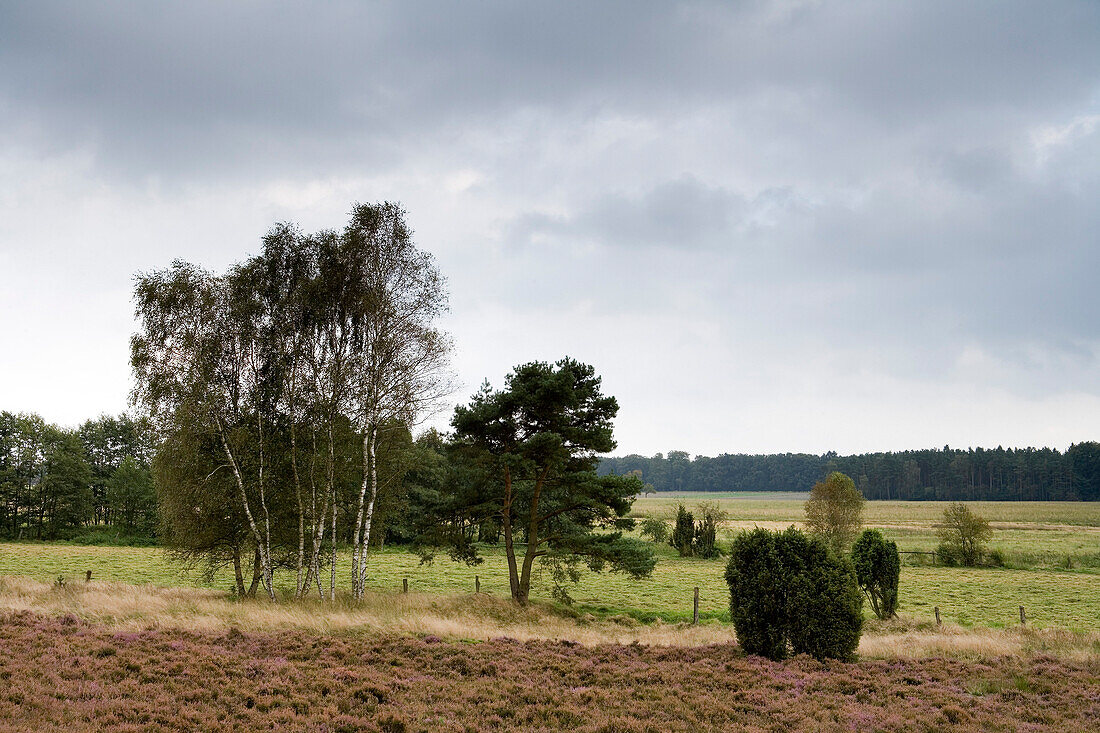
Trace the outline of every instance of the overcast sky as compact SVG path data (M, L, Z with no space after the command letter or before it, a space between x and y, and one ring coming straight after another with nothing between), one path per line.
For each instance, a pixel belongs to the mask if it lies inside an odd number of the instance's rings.
M929 2L453 3L64 3L0 2L0 410L33 411L68 426L127 406L132 275L183 258L217 269L257 251L261 235L276 221L294 221L307 230L341 227L354 201L400 200L421 247L433 252L449 282L459 401L521 362L570 356L592 363L620 404L617 453L857 452L943 446L1066 446L1100 435L1100 3Z

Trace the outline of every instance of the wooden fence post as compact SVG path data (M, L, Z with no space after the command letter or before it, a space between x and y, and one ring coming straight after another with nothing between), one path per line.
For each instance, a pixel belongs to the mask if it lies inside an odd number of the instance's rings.
M90 582L92 578L92 571L87 569L86 574L86 582Z
M403 593L408 593L408 579L404 577L403 582Z
M1019 608L1019 613L1020 621L1021 625L1026 625L1026 619L1025 610L1022 604Z
M695 585L694 590L693 617L693 624L697 625L699 621L699 602L700 594L699 587Z
M934 607L934 611L937 625L940 625L941 623L939 608L938 607Z

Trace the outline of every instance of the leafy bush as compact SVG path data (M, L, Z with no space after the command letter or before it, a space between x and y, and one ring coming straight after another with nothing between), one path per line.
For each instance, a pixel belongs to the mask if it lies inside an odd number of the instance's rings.
M678 506L676 519L669 542L672 547L678 550L681 556L688 557L693 554L693 545L695 536L694 517L682 504Z
M946 567L956 567L960 562L956 549L952 546L941 542L936 549L936 558L940 564Z
M987 558L990 565L997 567L1004 567L1006 564L1006 558L1004 553L1001 550L995 549L988 553Z
M971 511L966 505L959 502L953 502L944 511L944 524L940 526L938 533L942 542L941 548L948 550L959 563L968 567L977 565L983 557L983 546L993 535L988 521Z
M656 543L662 543L668 540L669 536L669 528L667 523L663 520L655 518L647 518L642 521L640 530L642 535L647 537Z
M741 533L734 542L725 575L731 593L730 610L741 647L745 652L779 660L791 654L805 653L817 658L851 659L858 645L862 624L862 599L853 568L847 560L837 557L819 537L810 537L792 527L780 534L761 529Z
M858 584L871 601L872 608L878 618L883 619L895 616L898 603L898 590L900 571L900 557L895 542L886 540L878 530L865 530L861 535L852 548L852 557Z
M722 554L717 545L717 527L719 522L727 518L727 513L722 510L717 502L703 502L697 507L702 518L695 526L693 545L693 551L696 556L706 559L713 559L718 557Z

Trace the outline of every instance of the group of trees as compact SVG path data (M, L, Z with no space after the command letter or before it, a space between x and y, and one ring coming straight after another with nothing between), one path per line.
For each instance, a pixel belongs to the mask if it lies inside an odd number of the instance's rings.
M328 565L328 598L335 598L338 543L351 545L350 589L357 599L364 591L367 551L385 487L403 474L401 462L411 442L409 429L433 401L447 393L448 338L435 324L447 307L443 281L430 255L417 249L398 204L356 205L344 230L305 234L292 225L278 225L264 237L262 252L218 275L179 260L165 270L139 275L134 293L140 330L132 339L132 364L136 380L135 399L150 415L162 441L154 463L167 543L184 557L234 566L238 593L254 591L258 583L274 599L273 569L287 565L296 571L296 594L302 596L314 585L323 597L323 566ZM244 567L252 561L252 583L246 591Z
M665 530L660 531L654 523L646 522L642 532L657 542L662 542L667 538L670 546L677 550L682 557L699 557L705 559L717 558L721 553L717 540L717 530L720 522L724 521L729 515L715 502L703 502L698 505L699 520L681 504L678 508L671 533L662 520L656 520Z
M37 415L0 412L0 536L15 538L51 539L65 536L87 525L110 525L118 532L146 535L154 534L156 523L156 500L149 468L154 442L148 423L124 414L117 417L105 416L87 421L74 431L48 423Z
M1062 452L1051 448L997 449L975 448L964 450L950 448L840 456L832 452L820 455L801 454L697 456L693 459L683 451L671 451L666 455L609 457L601 460L599 472L620 475L633 472L657 491L678 490L716 491L721 490L780 491L801 490L837 470L853 477L864 498L907 500L1100 500L1100 442L1081 442Z
M365 595L368 551L387 541L409 544L428 562L438 550L469 563L479 563L480 544L503 542L513 600L525 605L537 567L548 568L559 598L584 566L597 570L607 567L637 576L648 574L656 561L648 544L622 536L634 523L625 516L642 485L635 477L597 476L597 455L613 450L612 422L619 408L591 366L566 358L555 363L533 362L516 367L500 391L486 385L454 413L450 436L427 430L415 442L410 431L436 401L449 394L449 339L436 325L447 304L443 281L430 255L416 248L399 205L356 205L344 230L305 234L289 224L276 226L264 237L262 252L218 274L182 262L138 277L135 292L140 331L131 339L136 401L147 411L161 440L153 462L165 544L180 557L213 568L232 565L238 594L253 594L261 587L274 600L276 568L294 570L297 598L311 592L334 600L341 546L350 548L350 592L357 599Z

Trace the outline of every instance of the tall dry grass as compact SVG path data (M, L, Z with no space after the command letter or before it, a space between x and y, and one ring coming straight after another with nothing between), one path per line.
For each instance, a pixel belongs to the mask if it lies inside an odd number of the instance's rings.
M70 614L115 628L134 630L152 626L199 631L219 631L234 627L241 630L263 632L299 629L320 633L353 633L428 634L451 639L487 639L504 636L524 641L534 639L569 640L588 645L635 642L663 646L693 646L736 641L731 627L720 625L655 624L642 625L632 619L602 620L566 617L539 605L521 609L506 599L486 594L368 593L360 603L344 596L332 604L314 599L273 603L258 599L236 600L217 590L134 585L104 581L72 582L60 587L25 577L0 578L0 611L25 611L53 615Z
M485 639L505 637L521 640L570 640L584 645L640 643L655 646L693 646L736 643L732 626L712 622L699 625L655 623L644 625L626 617L608 620L565 616L546 606L517 607L505 598L486 594L369 593L361 603L343 597L332 603L310 600L273 603L257 599L236 600L216 590L103 582L70 582L62 587L24 577L0 577L0 611L27 611L49 615L72 615L119 630L136 630L154 627L218 633L234 627L243 631L268 632L298 629L318 633L429 635L452 639ZM940 626L905 616L886 622L868 621L858 652L865 658L909 658L946 657L966 659L1045 655L1071 659L1100 658L1100 634L1020 627L1003 629L969 628L948 624Z

